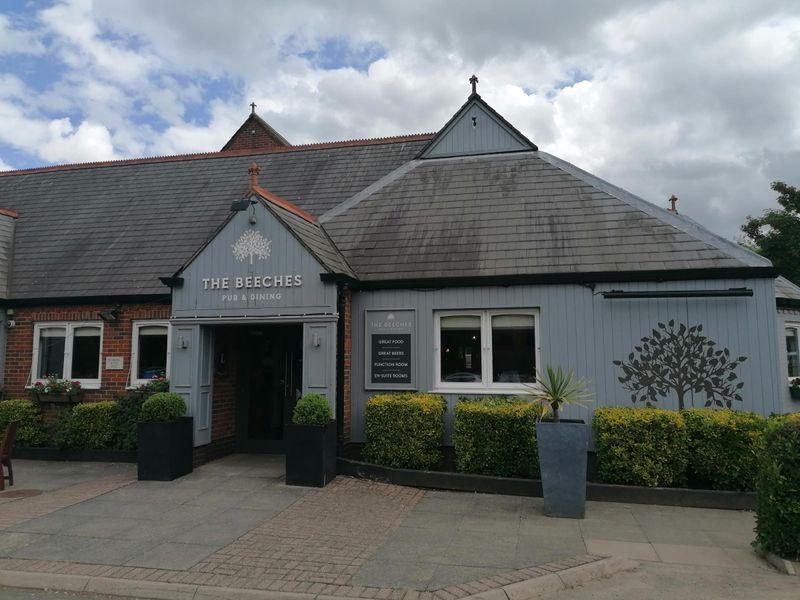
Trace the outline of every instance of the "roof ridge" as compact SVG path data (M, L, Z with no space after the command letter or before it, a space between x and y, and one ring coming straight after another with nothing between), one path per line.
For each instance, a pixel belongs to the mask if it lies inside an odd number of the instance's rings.
M251 187L251 191L257 194L263 199L292 213L313 225L318 226L316 218L290 201L260 186L255 185Z
M151 164L241 156L250 156L322 149L330 149L398 143L431 139L436 134L430 133L420 133L374 138L360 138L345 140L260 149L248 149L193 153L101 161L93 161L81 163L70 163L5 171L0 171L0 177L4 177L51 172L67 171L115 166L123 166L141 164Z
M740 261L749 267L771 267L771 261L711 231L696 221L685 215L673 214L638 196L599 177L595 176L565 160L539 150L536 154L542 159L554 166L585 182L599 190L695 238L724 253L729 257Z

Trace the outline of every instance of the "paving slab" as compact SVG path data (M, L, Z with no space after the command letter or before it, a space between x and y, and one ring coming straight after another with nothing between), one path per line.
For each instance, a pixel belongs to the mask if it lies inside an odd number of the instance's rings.
M457 600L477 590L526 597L532 592L522 583L527 578L565 571L599 556L626 557L657 563L692 560L709 567L760 572L769 568L749 550L754 521L752 513L588 502L586 520L546 518L541 499L460 492L430 491L341 477L322 490L284 485L282 457L233 456L200 467L195 472L172 482L139 482L91 487L69 507L55 503L43 517L25 519L25 499L3 504L0 513L16 505L20 518L4 527L0 517L0 568L93 576L104 566L104 580L160 581L191 586L180 593L199 594L204 585L231 589L248 588L288 595L377 598L391 600L431 600L435 590L439 600ZM577 572L538 580L539 589L560 588L585 576ZM84 477L91 469L77 470Z
M660 558L653 546L649 543L621 541L586 539L585 541L588 553L604 556L619 556L636 560L658 561Z
M143 567L174 570L184 570L193 566L217 550L218 545L191 544L186 543L169 542L149 547L146 551L142 551L129 558L124 564L128 566Z

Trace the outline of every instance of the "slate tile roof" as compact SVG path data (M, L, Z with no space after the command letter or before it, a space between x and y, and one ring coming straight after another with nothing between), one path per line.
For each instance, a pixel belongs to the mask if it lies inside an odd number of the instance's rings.
M800 286L796 285L789 280L782 276L778 276L775 281L776 296L779 300L787 300L800 302Z
M343 212L322 217L323 225L361 280L429 279L527 274L553 274L754 267L770 265L768 261L700 228L690 220L674 216L596 178L541 152L425 160Z
M402 138L232 154L224 153L25 172L0 177L0 205L19 211L11 284L12 299L164 294L168 291L157 278L175 273L228 217L231 202L249 192L247 166L254 160L261 169L259 184L319 219L316 224L274 204L269 207L331 271L368 281L519 275L533 275L770 267L770 262L711 233L685 217L672 215L559 159L538 151L450 158L414 160L432 136Z
M409 136L409 141L367 140L360 144L349 142L257 153L199 155L183 159L143 160L103 165L36 170L0 176L0 205L18 211L11 281L11 297L15 299L164 294L169 292L157 278L173 274L198 249L227 217L231 201L242 197L248 190L247 166L254 160L261 168L261 185L317 216L325 212L414 157L432 136Z

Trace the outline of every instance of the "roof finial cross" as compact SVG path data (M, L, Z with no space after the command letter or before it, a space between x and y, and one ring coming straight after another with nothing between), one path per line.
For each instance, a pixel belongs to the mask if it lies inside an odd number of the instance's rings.
M668 202L670 202L671 206L667 210L673 214L677 214L676 203L678 199L674 194L669 198Z
M474 73L469 79L472 89L472 95L477 94L477 88L478 78Z
M251 114L255 114L256 103L254 101L250 103L251 109Z

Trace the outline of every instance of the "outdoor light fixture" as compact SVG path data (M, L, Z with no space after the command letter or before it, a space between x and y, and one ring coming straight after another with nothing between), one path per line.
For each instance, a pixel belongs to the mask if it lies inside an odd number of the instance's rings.
M98 313L98 316L104 321L109 323L118 321L121 310L118 307L108 311L102 311Z
M256 202L254 199L247 197L235 200L231 203L230 211L235 212L246 210L250 205L254 205Z

